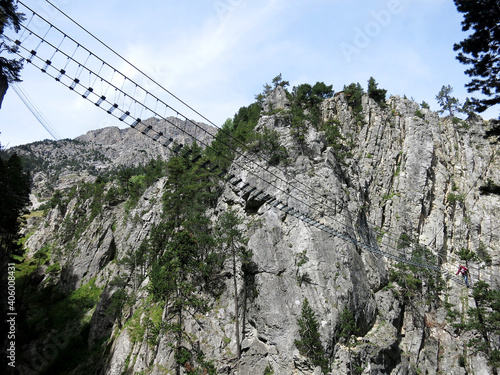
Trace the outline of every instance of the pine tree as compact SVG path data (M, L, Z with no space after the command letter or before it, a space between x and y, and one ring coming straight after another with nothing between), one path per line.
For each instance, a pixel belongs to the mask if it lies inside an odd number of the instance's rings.
M282 74L280 73L279 75L274 78L273 77L272 83L275 89L276 88L279 86L280 86L283 88L289 86L289 81L286 81L282 79Z
M368 82L368 93L369 97L373 99L380 105L385 105L386 96L387 90L378 88L378 85L373 77L370 77L370 78Z
M176 340L175 348L178 361L175 373L180 374L180 366L183 364L180 358L183 349L182 345L184 333L184 314L189 311L191 314L198 313L204 313L208 306L207 301L198 291L195 280L202 270L201 261L199 256L197 239L190 233L184 230L175 233L158 262L154 263L150 275L150 291L156 301L163 302L168 306L171 313L175 315L176 319L175 323L169 326L171 331L175 334Z
M348 86L344 85L343 91L349 106L352 108L356 123L363 124L364 122L362 114L363 108L362 103L362 99L364 92L362 86L358 83L352 83Z
M473 290L473 296L476 307L468 310L469 319L464 328L468 330L473 330L480 334L469 341L469 345L476 350L486 353L490 366L495 368L500 367L500 348L497 341L500 334L500 289L494 289L487 283L483 281L478 281Z
M430 107L428 103L424 101L422 101L421 105L420 103L421 108L428 109L430 109Z
M294 342L300 353L311 360L314 365L321 367L322 371L326 373L328 369L328 361L326 357L325 351L321 342L319 330L319 324L316 319L315 313L309 303L306 297L302 305L301 316L298 320L299 332L300 340L295 340Z
M333 95L332 85L328 86L322 82L318 82L313 86L306 83L294 87L290 96L291 100L291 129L290 133L298 144L302 154L305 150L306 146L306 137L308 130L308 126L311 125L317 129L321 127L322 121L319 106L323 100Z
M357 330L355 319L353 314L350 309L346 306L342 312L340 316L340 329L339 336L346 342L348 347L349 357L350 373L352 373L351 347L351 342L352 336L356 334Z
M208 207L213 203L213 199L215 195L215 183L210 177L210 173L197 165L193 165L188 158L180 156L170 158L167 164L167 171L168 179L165 188L165 192L163 196L163 214L165 221L170 227L172 231L182 226L189 230L189 226L192 218L197 218L191 223L194 224L199 219L199 215L205 212ZM191 157L194 157L192 148L186 147L181 150L182 156L191 150Z
M464 19L462 22L462 31L467 32L474 30L464 40L454 46L454 51L460 51L457 58L461 63L472 66L464 72L473 78L466 86L469 92L479 91L488 97L484 99L472 99L472 102L478 112L482 112L488 108L494 105L500 104L500 30L499 26L500 22L500 3L496 0L484 0L480 1L460 0L454 0L456 6L458 11L464 14Z
M156 301L163 303L166 309L176 322L167 326L175 335L175 350L177 361L176 374L180 374L180 366L184 365L186 349L182 346L184 338L184 317L186 313L193 314L199 312L204 313L208 307L208 300L203 291L203 281L206 281L207 267L214 266L214 242L210 220L205 214L214 196L214 184L206 170L190 162L190 156L171 157L167 164L168 179L166 183L163 198L163 220L152 230L148 245L151 266L149 291ZM195 145L181 149L181 155L198 156L201 150Z
M454 112L460 111L461 104L457 98L450 96L454 89L449 85L443 85L440 91L436 96L436 100L442 109L437 112L442 113L448 111L450 116L454 116Z
M246 248L246 245L248 241L244 236L238 226L242 224L242 221L234 210L230 209L222 214L219 220L218 242L222 247L225 254L231 259L233 275L234 300L235 320L235 332L237 352L236 353L237 358L239 359L241 355L241 344L240 339L238 294L237 281L237 263L238 257L242 264L243 263L248 260L249 254Z
M0 191L2 196L0 200L0 244L3 254L8 255L17 254L21 252L22 248L18 243L21 222L20 218L29 202L29 194L31 190L31 178L28 172L24 170L21 159L15 154L7 156L3 150L0 150Z
M23 14L17 12L17 1L16 3L12 0L0 0L0 54L5 52L9 53L13 53L19 48L15 45L10 45L6 40L4 33L5 28L11 28L17 33L20 29L21 22L25 19ZM6 57L0 56L0 108L9 84L10 82L20 82L20 72L23 65L21 59L7 59Z

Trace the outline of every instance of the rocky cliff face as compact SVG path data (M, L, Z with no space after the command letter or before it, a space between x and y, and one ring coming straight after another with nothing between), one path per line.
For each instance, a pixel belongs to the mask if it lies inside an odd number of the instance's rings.
M320 374L322 370L297 351L295 340L299 339L298 321L306 297L315 312L320 334L332 374L492 374L494 369L489 367L484 353L469 346L469 340L478 334L451 325L466 319L466 310L474 305L471 292L459 279L446 276L455 273L461 249L472 249L480 256L468 262L472 286L481 279L498 288L500 267L498 225L500 221L500 196L479 188L500 180L499 147L484 136L486 125L479 117L464 121L441 117L404 98L391 97L384 108L364 95L361 116L356 116L342 93L322 102L321 115L336 131L333 141L322 131L309 126L304 147L299 147L290 131L290 122L286 114L286 96L275 93L279 101L267 104L268 114L261 116L256 130L270 129L279 133L279 141L288 150L288 160L272 167L249 152L236 159L230 172L243 180L238 184L226 183L215 208L209 212L213 222L230 207L244 217L244 229L252 255L252 266L237 276L242 316L235 317L233 307L232 270L228 263L223 272L228 274L225 290L207 313L185 317L186 349L202 352L219 374L269 374L271 367L275 374ZM129 274L120 264L129 250L139 248L161 216L161 197L165 190L166 176L149 188L129 213L123 203L105 206L102 213L80 235L73 248L54 251L62 270L50 275L45 265L38 280L40 288L50 279L68 293L92 282L102 290L96 306L87 312L88 346L100 343L106 348L95 371L102 374L144 373L155 374L174 373L173 337L166 331L151 333L155 316L161 321L167 313L156 308L148 294L148 278L135 280L141 269ZM25 243L32 255L49 243L58 249L58 232L78 208L90 216L90 204L77 207L74 199L64 212L55 207L46 217L30 221L34 232ZM44 354L50 339L59 335L69 339L76 333L61 328L23 348L26 367L49 368L53 359ZM121 312L119 319L111 319L107 313L117 287L109 281L122 274L131 278L127 287L136 297L130 307ZM80 140L112 148L115 139L130 136L117 129L107 129L82 136ZM409 288L402 280L413 271L400 265L419 256L419 264L437 266L421 272L418 290ZM351 341L341 340L342 314L346 309L352 313L357 329ZM247 183L276 198L271 204L251 199L239 189ZM233 320L240 319L242 326L242 359L235 361L236 346ZM289 213L291 207L314 219L317 225ZM86 373L85 363L72 370L73 374ZM346 236L333 235L318 224L325 225ZM93 140L104 133L106 142Z

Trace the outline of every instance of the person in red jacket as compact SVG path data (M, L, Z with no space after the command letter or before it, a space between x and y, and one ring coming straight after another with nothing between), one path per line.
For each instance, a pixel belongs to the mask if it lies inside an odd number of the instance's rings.
M460 264L457 272L456 275L461 274L463 276L466 286L469 287L468 280L468 269Z

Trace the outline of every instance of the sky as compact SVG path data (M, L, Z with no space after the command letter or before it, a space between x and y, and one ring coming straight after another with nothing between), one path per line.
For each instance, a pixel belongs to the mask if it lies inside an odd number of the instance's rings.
M458 62L453 46L468 35L461 30L462 15L458 13L452 0L192 0L188 1L158 0L51 0L51 2L161 86L156 85L84 32L44 0L20 0L25 4L101 58L153 92L163 101L194 120L203 120L168 93L173 94L214 124L220 126L243 106L251 104L266 84L279 74L293 86L305 83L325 82L338 92L351 82L359 82L366 90L368 78L374 77L380 88L387 89L387 95L404 95L420 103L425 100L434 111L440 108L434 98L444 84L455 88L452 94L462 102L473 94L467 92L465 85L471 79L464 72L468 67ZM111 126L126 127L123 123L85 100L30 64L25 64L20 86L60 138L74 138L91 130ZM13 90L9 89L0 110L0 145L8 147L53 138L26 107ZM486 119L498 117L499 108L491 108L481 116Z

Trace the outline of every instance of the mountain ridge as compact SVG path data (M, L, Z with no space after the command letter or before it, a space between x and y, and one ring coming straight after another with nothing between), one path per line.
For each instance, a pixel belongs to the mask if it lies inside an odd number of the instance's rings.
M106 127L101 129L92 130L74 139L65 139L57 141L46 140L10 148L9 152L16 153L24 158L27 164L27 168L33 175L33 193L32 200L37 206L37 198L43 200L49 198L55 190L68 189L79 181L92 181L99 175L109 173L114 170L126 167L135 167L146 164L152 159L158 157L167 158L172 153L169 149L133 128ZM211 126L201 123L183 121L173 116L164 120L152 118L142 121L145 126L153 125L157 132L161 132L178 144L189 144L193 143L193 138L185 134L191 134L201 141L206 144L210 143L217 129Z

